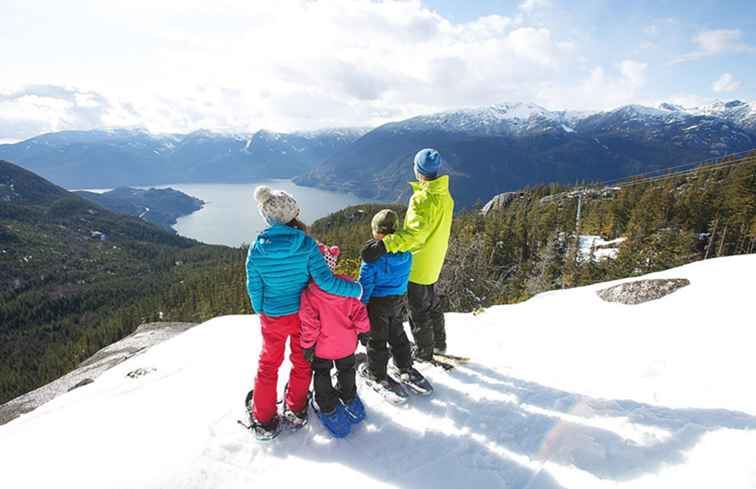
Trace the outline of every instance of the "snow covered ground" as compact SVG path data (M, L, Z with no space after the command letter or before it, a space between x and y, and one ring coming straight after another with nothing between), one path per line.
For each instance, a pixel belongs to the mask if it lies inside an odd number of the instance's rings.
M598 262L607 259L615 259L619 253L619 245L628 238L622 237L612 240L606 240L597 235L579 235L578 260L583 261L591 260Z
M17 489L46 487L107 488L293 487L512 488L756 488L756 408L753 301L756 254L705 261L650 276L654 278L688 278L692 284L660 300L633 306L604 302L594 293L608 284L542 294L521 305L493 307L481 315L448 314L449 343L454 353L472 356L474 362L448 373L433 367L424 370L437 388L433 398L413 398L409 406L397 407L384 403L371 392L362 392L370 418L346 440L332 440L317 423L268 444L258 444L235 421L243 415L243 398L252 381L260 343L257 318L250 316L221 317L196 327L112 368L91 384L76 389L0 428L0 487ZM129 377L136 370L147 375Z

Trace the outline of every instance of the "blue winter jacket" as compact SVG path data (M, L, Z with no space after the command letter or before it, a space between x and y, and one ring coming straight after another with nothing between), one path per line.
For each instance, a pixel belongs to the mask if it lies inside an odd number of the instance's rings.
M363 288L362 302L367 304L371 296L380 297L403 295L406 293L412 262L412 255L409 251L399 253L389 253L385 254L375 261L368 263L363 261L361 267L359 281Z
M290 315L298 312L300 307L300 295L311 277L323 291L340 296L359 298L363 288L357 283L336 278L328 267L315 241L300 230L284 225L273 225L259 234L254 244L250 246L247 259L247 289L255 312L275 317Z

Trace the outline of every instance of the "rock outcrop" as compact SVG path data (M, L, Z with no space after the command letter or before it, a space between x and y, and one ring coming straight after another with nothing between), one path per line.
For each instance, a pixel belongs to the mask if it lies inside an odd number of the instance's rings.
M633 305L640 304L665 297L683 287L690 285L689 279L650 279L628 282L597 291L598 296L605 301Z
M4 424L23 414L31 411L64 393L93 383L100 374L128 359L145 351L152 346L171 338L193 327L197 323L163 322L157 322L140 325L135 332L125 338L102 349L80 364L79 368L48 384L28 393L18 397L0 406L0 425Z
M484 216L488 215L491 211L499 211L509 206L518 196L522 195L522 192L505 192L495 196L482 207L481 212Z

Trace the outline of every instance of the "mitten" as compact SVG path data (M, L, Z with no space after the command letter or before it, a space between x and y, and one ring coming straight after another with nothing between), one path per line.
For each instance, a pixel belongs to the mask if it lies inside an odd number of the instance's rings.
M313 345L312 347L304 349L304 356L306 360L310 363L314 362L314 358L315 346Z

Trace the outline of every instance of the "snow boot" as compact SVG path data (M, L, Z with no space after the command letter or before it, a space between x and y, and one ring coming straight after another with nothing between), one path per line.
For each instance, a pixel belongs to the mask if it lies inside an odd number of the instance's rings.
M336 438L343 438L351 433L351 425L343 405L339 403L334 410L328 413L321 412L314 399L312 399L311 404L318 417L325 428Z
M350 423L355 424L359 423L366 418L366 414L364 405L358 395L354 395L356 396L349 402L344 402L344 408L347 415Z

